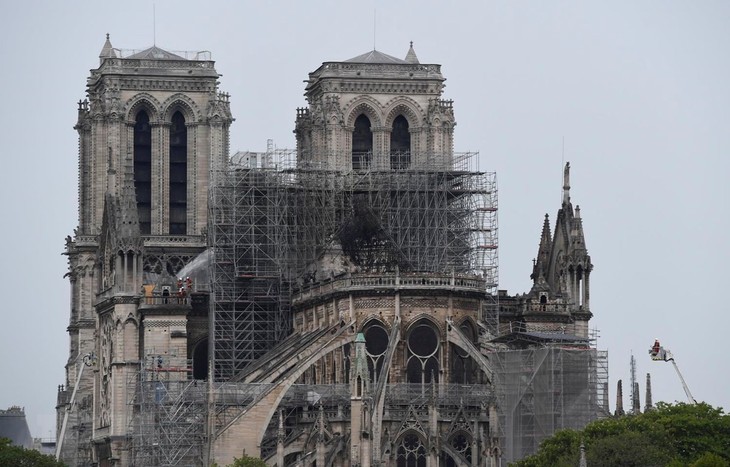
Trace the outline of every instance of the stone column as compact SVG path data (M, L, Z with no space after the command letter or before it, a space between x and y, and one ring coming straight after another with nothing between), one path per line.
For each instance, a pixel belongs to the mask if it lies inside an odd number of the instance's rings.
M163 186L167 178L167 174L169 170L169 158L163 157L163 151L167 153L163 140L169 141L169 128L163 132L163 128L165 125L161 122L150 122L151 130L151 218L150 235L160 235L167 232L167 226L163 227L164 209L168 203L164 196L167 190L163 190Z
M373 153L371 163L371 168L375 170L386 170L390 169L389 150L389 146L391 129L389 127L372 127L373 139Z
M477 467L479 464L479 423L475 420L472 427L473 437L471 445L471 467Z
M276 457L277 463L277 467L284 467L284 445L285 437L284 422L283 413L280 409L279 414L279 424L277 436L277 453Z
M208 189L206 185L205 191L198 191L199 176L205 175L205 171L198 172L197 159L197 143L196 145L198 123L192 122L186 122L187 137L186 172L187 178L186 189L187 217L186 222L187 227L186 231L187 235L197 235L200 230L198 223L198 215L200 208L199 204L205 204L207 209ZM198 193L205 193L199 197ZM208 185L205 180L204 184Z
M354 132L354 126L344 128L345 136L344 135L343 153L340 155L338 163L334 164L333 167L337 170L352 170L352 136Z

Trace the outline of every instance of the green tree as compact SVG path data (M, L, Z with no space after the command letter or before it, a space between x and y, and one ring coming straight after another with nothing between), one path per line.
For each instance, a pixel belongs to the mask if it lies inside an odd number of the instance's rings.
M587 463L592 467L608 467L621 466L628 467L665 466L672 458L669 452L665 450L663 444L649 433L643 433L631 431L622 433L595 440L591 443L590 448L586 453Z
M23 447L11 445L11 440L4 438L0 438L0 466L27 467L64 467L64 464L55 460L53 456L44 455L37 451L23 448Z
M728 466L730 461L730 415L725 415L721 409L705 404L674 404L658 403L656 409L643 414L622 416L595 421L580 431L564 430L545 440L536 454L512 464L517 467L576 466L579 458L581 441L585 445L588 464L592 466L684 466L688 465L709 466Z
M234 462L227 467L267 467L266 463L262 460L258 458L245 455L240 458L234 458Z
M691 467L729 467L730 463L721 457L716 454L712 453L706 453L691 465Z

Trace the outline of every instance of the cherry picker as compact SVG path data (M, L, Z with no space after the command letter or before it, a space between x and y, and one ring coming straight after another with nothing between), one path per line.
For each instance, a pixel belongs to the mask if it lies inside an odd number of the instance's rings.
M671 361L678 375L684 390L690 403L696 405L696 401L693 397L677 365L671 352L662 346L657 338L652 346L649 350L649 353L652 360L657 361Z

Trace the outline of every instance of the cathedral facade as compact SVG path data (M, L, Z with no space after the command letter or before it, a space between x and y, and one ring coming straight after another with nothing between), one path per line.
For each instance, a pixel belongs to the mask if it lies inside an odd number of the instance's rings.
M324 62L306 81L307 108L296 109L296 154L273 151L229 155L229 128L233 120L228 95L218 90L218 75L208 53L173 53L154 47L136 53L115 49L108 38L87 83L87 100L79 101L79 226L66 245L71 286L70 353L57 407L61 458L70 465L226 465L244 454L264 459L269 465L400 466L496 466L534 451L538 442L558 428L579 427L601 414L603 404L597 354L589 339L589 282L592 264L586 248L579 208L571 206L568 164L554 234L546 216L528 294L513 296L497 289L497 187L494 173L472 171L470 161L478 155L454 152L454 106L442 96L444 78L439 64L420 64L412 45L403 60L375 50L341 62ZM562 374L571 375L564 388L519 382L555 381Z

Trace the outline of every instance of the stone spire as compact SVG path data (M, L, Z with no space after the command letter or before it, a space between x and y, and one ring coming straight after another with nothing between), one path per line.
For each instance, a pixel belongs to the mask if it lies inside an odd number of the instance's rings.
M646 390L645 403L645 407L644 411L647 412L653 410L652 395L651 384L651 380L650 373L646 373Z
M552 238L549 220L549 216L546 212L544 219L540 242L536 260L533 269L531 277L535 283L536 283L541 275L545 277L547 276L547 269L549 265L549 261L552 247Z
M116 53L113 48L111 43L109 34L107 32L106 36L106 40L104 45L99 55L100 64L107 58L116 58Z
M413 41L410 42L410 47L405 58L405 62L412 64L418 64L420 63L417 57L413 47Z
M580 450L580 454L579 467L587 467L587 461L585 453L585 446L583 442L581 440Z
M586 253L585 240L581 216L580 206L576 206L574 216L571 222L571 230L570 234L574 252Z
M366 397L366 394L369 388L369 371L367 366L365 342L364 333L358 333L355 342L355 359L351 379L354 386L352 393L354 395L358 398Z
M623 406L622 380L619 379L617 385L616 405L615 416L621 416L625 415L625 412Z
M124 160L121 188L118 195L119 206L117 231L120 237L131 244L127 246L133 246L140 247L142 243L140 237L139 218L138 214L136 192L134 184L134 174L133 161L130 153Z

